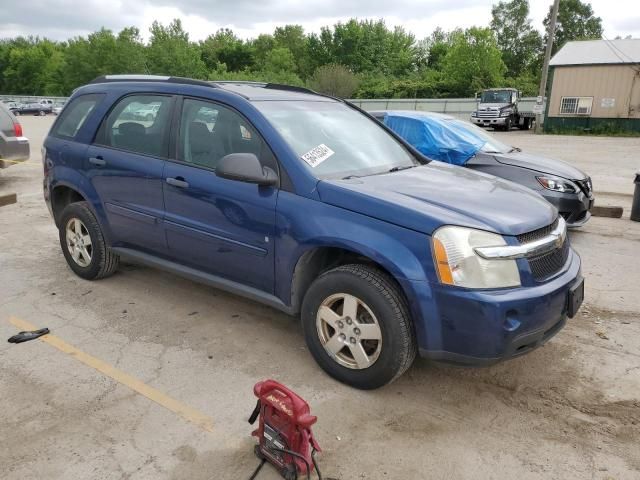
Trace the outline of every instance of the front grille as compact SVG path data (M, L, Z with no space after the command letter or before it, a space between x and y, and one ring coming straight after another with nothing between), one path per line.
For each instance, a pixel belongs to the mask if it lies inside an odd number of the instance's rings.
M499 116L499 111L497 110L478 110L476 115L480 118L495 118Z
M581 189L585 194L587 197L591 197L593 189L592 186L592 182L590 178L591 177L589 177L584 180L575 180L575 182Z
M527 259L533 276L536 281L542 281L560 271L567 261L569 254L569 243L566 238L562 246L552 251L535 257L531 257ZM516 236L521 244L529 243L545 237L551 233L558 225L559 217L553 223L545 227Z
M547 236L557 227L559 220L557 217L556 220L551 224L545 227L529 232L516 236L521 244L526 244L538 240Z
M562 269L568 259L569 253L569 242L565 240L565 241L561 247L553 251L537 257L532 257L528 259L529 264L532 274L536 281L541 281L553 275Z

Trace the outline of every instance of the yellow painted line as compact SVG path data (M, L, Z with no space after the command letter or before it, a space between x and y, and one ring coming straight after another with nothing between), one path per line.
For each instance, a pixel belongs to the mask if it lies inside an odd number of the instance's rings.
M42 166L42 163L41 163L34 161L18 161L14 160L2 159L0 157L0 161L9 163L18 164L24 164L38 166Z
M171 411L208 432L213 432L213 422L212 418L172 398L126 373L121 371L105 362L82 351L50 333L38 339L73 357L79 361L137 392L152 401ZM24 320L11 316L8 321L20 330L29 331L39 328Z

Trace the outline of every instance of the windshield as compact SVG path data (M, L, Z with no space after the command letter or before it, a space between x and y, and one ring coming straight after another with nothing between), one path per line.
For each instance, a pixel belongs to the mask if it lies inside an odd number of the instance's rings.
M485 143L479 150L485 153L509 153L515 149L501 142L481 128L474 125L466 121L462 121L457 119L453 119L449 122L460 128L467 130L472 135Z
M285 101L258 101L254 104L274 126L311 172L318 178L342 178L352 176L363 176L388 172L392 169L409 168L420 164L417 159L389 134L384 129L377 121L371 119L342 103L333 102Z
M512 91L483 91L481 97L481 103L511 103L511 97Z

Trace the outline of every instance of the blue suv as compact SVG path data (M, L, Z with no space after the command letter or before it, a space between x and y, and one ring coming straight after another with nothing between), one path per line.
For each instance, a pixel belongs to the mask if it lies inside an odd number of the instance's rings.
M529 352L558 332L581 305L584 290L579 257L570 247L563 218L540 196L511 182L438 162L432 162L379 122L349 103L296 87L257 83L209 82L171 77L104 76L76 90L49 133L43 148L45 198L59 231L61 249L71 270L89 281L113 274L121 257L153 266L247 297L293 315L299 315L310 352L323 369L338 380L363 389L377 388L397 378L410 366L417 352L430 359L470 365L488 364Z

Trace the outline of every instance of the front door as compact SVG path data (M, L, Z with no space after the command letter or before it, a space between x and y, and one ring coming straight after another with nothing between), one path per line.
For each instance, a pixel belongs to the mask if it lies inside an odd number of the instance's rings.
M265 164L277 171L276 161L266 144L251 125L239 114L230 108L208 101L185 99L182 106L177 160L167 162L164 173L165 226L170 256L197 269L268 292L273 293L275 211L278 189L220 178L215 175L216 165L223 156L232 153L254 153Z
M171 96L139 94L126 96L117 103L99 130L95 143L87 151L86 166L87 176L100 197L107 216L112 236L112 245L139 249L153 253L166 254L166 242L162 220L164 215L163 192L163 171L168 150L168 136L174 100ZM149 111L156 111L151 116Z

